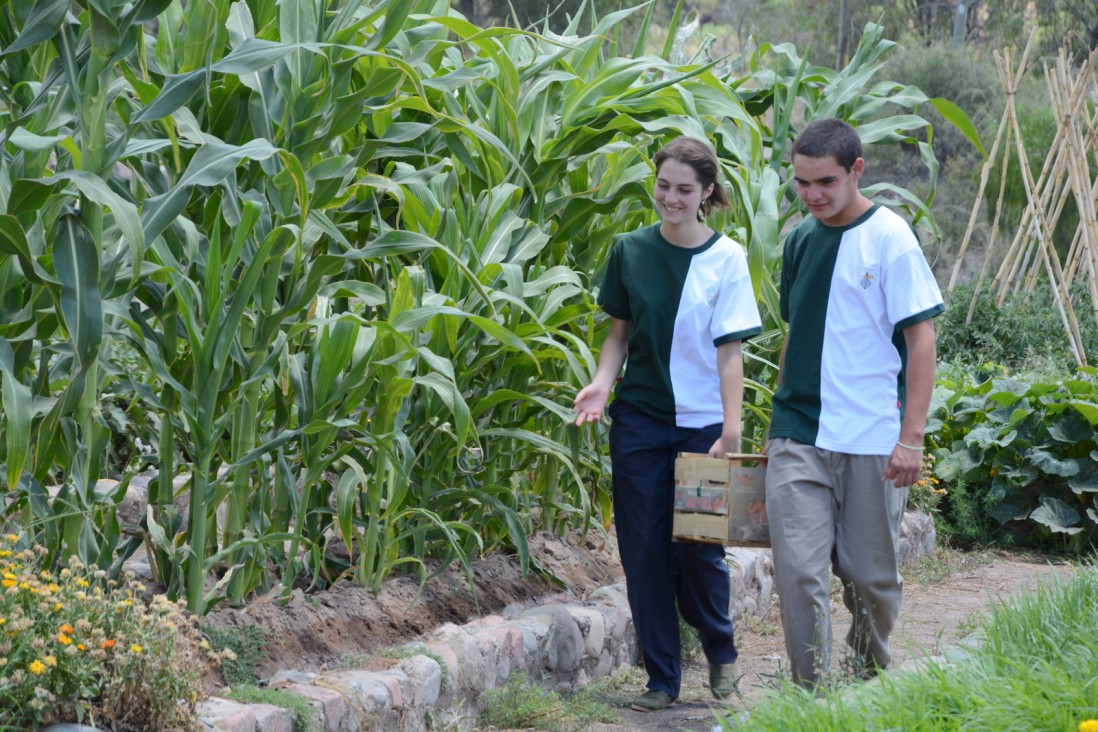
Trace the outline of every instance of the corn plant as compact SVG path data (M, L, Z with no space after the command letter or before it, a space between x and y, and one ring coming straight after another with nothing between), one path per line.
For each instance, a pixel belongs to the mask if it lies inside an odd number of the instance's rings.
M161 583L195 610L301 586L322 588L344 576L376 588L393 571L430 572L504 546L529 563L527 536L536 530L598 529L611 521L603 439L571 426L570 397L592 374L605 325L593 297L609 247L618 233L652 222L651 155L670 136L687 133L714 141L737 205L718 225L746 243L767 331L749 351L753 440L765 429L781 328L774 285L784 226L795 213L782 159L795 117L838 113L865 122L873 142L903 139L924 123L909 114L869 121L887 102L910 107L919 95L887 84L865 89L887 44L870 31L847 70L809 69L792 48L764 45L740 59L681 58L681 3L662 49L648 50L653 4L597 18L581 12L561 34L475 27L441 0L305 0L96 2L86 8L60 0L39 0L30 8L8 3L0 29L0 371L9 511L46 547L113 569L143 546ZM135 472L155 469L145 518L137 525L119 525L115 510ZM632 43L621 37L622 20L636 15L641 31ZM96 480L120 477L118 489L96 492Z

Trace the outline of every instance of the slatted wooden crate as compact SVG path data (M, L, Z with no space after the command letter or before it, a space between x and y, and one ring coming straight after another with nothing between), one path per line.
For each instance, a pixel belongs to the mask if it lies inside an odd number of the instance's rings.
M765 455L730 454L725 458L711 458L703 454L681 453L675 463L675 506L673 518L673 537L677 539L717 543L730 546L770 547L770 536L765 505Z

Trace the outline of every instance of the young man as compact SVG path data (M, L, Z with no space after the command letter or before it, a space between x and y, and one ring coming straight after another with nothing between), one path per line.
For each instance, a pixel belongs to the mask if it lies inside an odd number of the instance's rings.
M936 353L932 318L944 311L942 297L912 229L900 216L863 196L857 187L865 165L857 131L841 120L823 119L810 123L794 142L792 159L797 193L811 214L785 240L780 296L781 314L790 326L780 362L780 385L774 396L766 487L777 588L791 675L801 686L814 687L830 669L831 637L829 594L830 570L842 581L844 603L854 617L848 641L863 676L870 676L890 663L889 638L900 608L902 580L898 570L896 546L909 486L917 479L921 467L924 430L933 385Z

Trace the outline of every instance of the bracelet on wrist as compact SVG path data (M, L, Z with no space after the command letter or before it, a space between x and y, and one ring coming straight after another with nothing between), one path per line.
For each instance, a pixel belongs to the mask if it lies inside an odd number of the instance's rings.
M897 441L896 445L900 447L909 450L922 452L924 448L922 446L916 446L908 445L902 442Z

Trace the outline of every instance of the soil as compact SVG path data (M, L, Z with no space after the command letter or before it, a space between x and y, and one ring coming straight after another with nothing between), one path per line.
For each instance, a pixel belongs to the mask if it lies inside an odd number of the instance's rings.
M581 599L599 587L624 581L613 537L592 532L584 539L540 533L530 538L531 564L539 570L524 574L515 556L498 553L474 562L475 596L460 568L450 567L420 587L415 577L390 577L376 596L370 589L343 582L326 591L307 596L297 590L288 606L271 600L254 602L242 610L222 609L209 614L204 623L222 627L258 624L268 629L268 661L256 670L262 679L281 669L321 671L351 659L416 640L446 622L461 624L512 605L531 606L555 593L566 592ZM1068 565L1003 553L961 554L950 552L926 559L904 571L906 581L901 615L892 639L895 667L956 645L973 626L974 619L997 601L1017 593L1035 590L1041 581L1071 573ZM599 686L599 698L619 714L619 723L590 725L587 729L608 732L631 730L712 731L716 712L728 709L726 702L716 707L708 691L705 658L685 659L682 695L677 706L656 714L631 711L629 701L643 690L645 676L639 668ZM785 665L785 653L776 602L761 617L741 618L736 623L741 695L730 700L734 710L748 709L777 684ZM836 590L832 595L836 660L841 657L848 615Z

